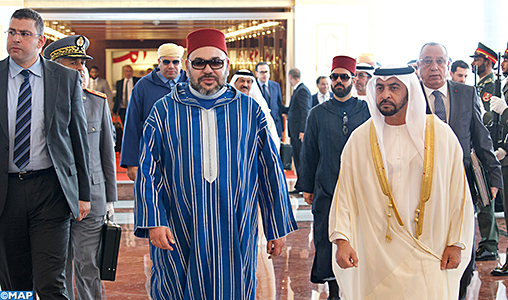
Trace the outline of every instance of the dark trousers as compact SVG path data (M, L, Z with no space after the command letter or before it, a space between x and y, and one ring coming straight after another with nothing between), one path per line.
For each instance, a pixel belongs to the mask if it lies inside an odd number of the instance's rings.
M504 211L505 224L508 224L508 166L502 166L503 181L507 184L504 189L500 189L498 193L498 196L503 196L502 200ZM506 249L507 254L508 253L508 249Z
M124 108L119 108L118 114L121 120L123 125L125 125L125 123L126 109Z
M467 289L474 275L474 270L476 270L475 256L476 252L474 248L473 246L471 258L461 278L459 288L459 300L463 300L466 298L467 294ZM475 243L473 240L473 245L475 245Z
M7 197L3 213L0 217L0 255L4 257L0 266L0 284L3 291L36 291L41 299L67 299L65 284L65 270L69 237L70 215L70 210L54 169L40 176L24 180L14 177L9 177Z
M298 176L298 171L300 156L301 149L302 143L300 139L298 138L298 134L296 137L290 137L290 142L293 149L293 159L295 167L295 170Z
M321 194L314 194L314 200L312 204L312 210L314 222L313 223L313 236L315 251L313 263L310 276L310 281L313 283L321 284L335 279L331 263L334 256L332 252L332 244L329 240L329 236L328 232L329 226L329 216L332 199Z
M494 214L495 206L495 198L491 205L481 208L479 212L477 213L477 217L480 234L482 238L478 245L478 248L482 248L488 251L493 252L498 252L499 231L497 225L496 219ZM499 190L497 197L499 197L503 190Z

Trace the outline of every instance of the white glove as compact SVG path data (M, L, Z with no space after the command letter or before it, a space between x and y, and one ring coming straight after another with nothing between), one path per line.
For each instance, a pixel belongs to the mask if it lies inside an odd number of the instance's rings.
M493 96L492 96L490 101L490 105L491 111L493 111L499 114L502 114L507 107L508 109L508 106L505 100L499 97Z
M109 217L110 220L112 220L114 213L114 202L107 202L106 205L107 213Z
M496 156L499 161L503 160L507 154L507 153L503 148L499 148L494 152Z

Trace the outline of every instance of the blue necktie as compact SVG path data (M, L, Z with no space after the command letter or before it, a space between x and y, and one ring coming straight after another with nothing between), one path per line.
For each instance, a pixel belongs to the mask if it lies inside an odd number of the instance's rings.
M440 92L436 90L432 94L434 95L435 99L434 103L435 109L435 113L440 119L446 123L446 110L444 104L444 100L443 102L442 96Z
M19 72L24 78L19 90L17 110L15 132L14 149L13 162L21 171L28 165L30 156L30 142L31 120L31 96L32 94L29 79L30 71L26 70Z

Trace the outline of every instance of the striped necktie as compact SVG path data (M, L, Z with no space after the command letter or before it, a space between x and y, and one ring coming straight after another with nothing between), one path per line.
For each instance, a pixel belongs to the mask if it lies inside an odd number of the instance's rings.
M28 165L30 156L30 142L31 120L31 96L32 94L29 79L30 71L26 70L19 72L24 78L19 90L17 110L15 132L14 149L13 162L21 171Z
M269 96L270 97L268 93L267 84L263 84L263 90L262 92L265 99L268 104L270 104L270 100Z
M440 119L446 123L446 111L442 97L441 92L440 92L436 90L432 94L434 95L435 99L434 103L435 113Z

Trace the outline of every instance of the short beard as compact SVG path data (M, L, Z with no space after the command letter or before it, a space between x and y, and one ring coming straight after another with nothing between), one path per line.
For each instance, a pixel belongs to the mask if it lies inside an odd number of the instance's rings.
M203 75L203 76L197 78L197 81L189 71L189 82L192 88L193 88L199 92L200 94L208 96L208 95L212 95L216 93L222 89L225 85L227 76L225 73L222 80L222 82L220 81L218 76L214 74ZM217 86L211 89L208 89L204 87L200 84L201 80L206 77L212 77L216 80Z
M337 98L342 98L346 96L351 92L352 88L352 83L346 87L343 86L342 83L337 83L332 89L333 92L335 96L339 97ZM343 87L345 88L341 89L343 90L336 89L337 85L338 87L339 85Z
M386 100L382 100L379 104L377 104L378 109L383 116L389 117L394 115L399 112L402 108L407 105L408 101L408 97L406 96L403 100L398 106L394 103L390 101ZM393 107L392 109L386 110L381 109L382 104L384 104L385 103L391 103Z
M356 91L359 93L364 93L366 89L366 86L365 85L355 84Z

